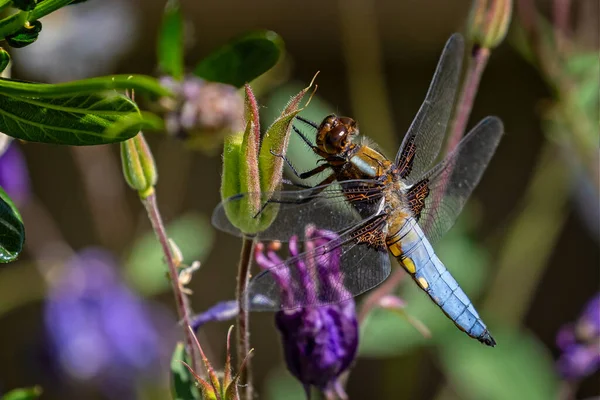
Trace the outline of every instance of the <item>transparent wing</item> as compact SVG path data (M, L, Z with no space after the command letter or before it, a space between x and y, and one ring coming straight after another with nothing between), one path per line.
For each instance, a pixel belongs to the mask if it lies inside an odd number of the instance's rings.
M378 285L389 276L391 269L389 257L384 243L385 231L385 215L367 221L335 239L296 255L262 272L252 279L246 292L250 311L274 311L284 309L294 309L302 307L316 307L328 304L338 303L358 295ZM362 242L359 238L367 227L372 228L371 235L383 235L379 247Z
M479 181L498 145L504 131L502 121L495 117L487 117L472 129L462 140L453 152L417 182L414 187L423 184L428 188L428 193L424 199L424 204L418 222L430 242L435 242L451 228L468 198Z
M262 215L277 214L270 227L254 236L259 240L264 241L278 240L287 241L294 235L302 237L306 225L311 224L323 229L335 232L345 231L365 219L379 212L383 199L383 185L377 181L369 180L349 180L301 190L288 190L266 193L245 193L234 196L221 202L215 209L212 216L212 223L218 229L237 236L243 236L242 232L230 222L227 213L240 208L246 202L263 205L262 211L253 218L258 218Z
M445 134L452 110L459 81L464 50L464 43L461 34L453 34L447 42L441 56L425 99L411 125L396 156L395 163L400 169L400 176L409 183L416 181L412 177L419 177L429 169L439 153Z

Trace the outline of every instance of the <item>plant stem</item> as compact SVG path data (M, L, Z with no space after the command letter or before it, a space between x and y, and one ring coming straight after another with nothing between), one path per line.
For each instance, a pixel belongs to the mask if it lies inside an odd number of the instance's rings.
M237 322L238 327L237 332L237 355L238 363L242 362L250 352L249 333L249 313L246 301L246 290L250 277L250 269L252 261L254 249L253 240L245 236L243 239L238 270L236 296L239 311ZM241 382L248 384L245 388L245 398L248 400L253 400L252 374L251 361L250 356L247 361L245 370L242 373Z
M479 86L480 80L490 55L490 50L482 47L474 46L472 50L472 55L470 58L465 80L462 86L456 113L450 136L447 142L444 154L448 154L457 146L464 134L466 126L470 116L475 96Z
M398 285L404 278L406 274L403 268L397 267L388 279L376 289L372 291L362 304L357 317L359 324L362 324L372 309L376 307L381 299L387 295L393 292Z
M59 95L80 94L91 93L106 90L118 89L125 90L127 89L158 96L173 96L172 92L161 85L157 79L148 76L142 75L123 74L92 78L69 82L56 84L35 83L15 81L6 79L0 79L0 94L21 96L50 97L55 97Z
M168 267L170 279L176 302L179 319L183 321L183 328L186 341L187 352L190 357L191 366L195 371L197 370L196 353L194 345L195 339L190 328L190 315L187 300L181 289L178 278L178 274L166 231L159 211L156 199L156 193L153 193L142 200L154 231L161 245Z

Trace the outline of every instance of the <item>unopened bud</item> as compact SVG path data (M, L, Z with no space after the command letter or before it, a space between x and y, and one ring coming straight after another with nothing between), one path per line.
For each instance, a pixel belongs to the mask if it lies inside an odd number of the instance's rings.
M471 11L468 27L469 37L473 42L481 47L491 49L497 46L505 37L511 20L512 8L512 0L474 0Z
M139 134L127 141L121 142L121 155L123 171L126 180L130 187L138 191L141 198L145 198L154 192L154 186L157 181L157 171L153 156L147 143L141 131Z

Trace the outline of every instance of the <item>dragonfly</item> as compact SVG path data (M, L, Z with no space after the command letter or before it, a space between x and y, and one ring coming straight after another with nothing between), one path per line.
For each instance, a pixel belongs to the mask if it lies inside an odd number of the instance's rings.
M488 117L479 122L442 161L436 164L449 122L460 78L465 42L460 34L453 34L446 43L425 98L406 134L394 160L389 159L364 137L359 135L358 124L352 118L329 115L319 125L298 116L297 120L317 132L314 145L296 124L293 129L320 158L314 169L300 174L284 155L280 155L299 179L305 179L328 171L329 175L319 184L313 187L307 186L267 193L243 193L224 200L214 211L212 221L217 228L238 236L244 235L227 220L225 208L241 201L257 200L264 204L261 212L276 208L277 215L270 227L254 236L261 241L288 241L292 236L303 240L304 228L309 224L337 233L338 237L318 247L308 249L272 268L261 272L251 280L247 290L248 309L260 311L322 306L343 301L367 291L383 282L392 271L390 253L418 285L458 328L486 345L495 346L495 341L470 300L435 253L432 245L451 228L468 198L480 180L503 135L503 123L496 117ZM301 291L303 275L297 268L313 265L316 258L329 256L334 251L341 256L341 278L335 282L319 282L319 290L309 295ZM297 292L292 303L282 304L280 290L276 278L282 271L289 276ZM318 271L311 272L317 278Z

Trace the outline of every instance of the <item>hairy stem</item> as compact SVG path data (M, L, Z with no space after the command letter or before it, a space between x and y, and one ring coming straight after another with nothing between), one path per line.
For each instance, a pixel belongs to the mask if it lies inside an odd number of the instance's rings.
M156 194L152 193L142 201L147 211L148 216L154 231L161 245L167 263L171 283L175 298L179 318L183 323L183 327L188 354L190 358L192 368L197 371L196 354L194 345L195 339L190 328L190 315L187 300L181 289L178 278L178 274L166 231L158 207L156 199Z
M448 154L457 146L464 134L471 112L473 104L479 85L482 75L490 55L490 50L479 46L474 46L472 50L472 54L470 58L465 80L462 86L455 117L450 136L447 142L444 154Z
M238 328L237 331L237 356L238 362L243 361L250 352L249 331L249 313L246 301L246 290L250 277L250 270L252 262L254 247L252 239L245 237L243 239L238 270L236 296L239 311L237 321ZM246 383L245 392L245 398L249 400L253 399L251 356L248 357L245 370L242 373L241 382Z

